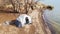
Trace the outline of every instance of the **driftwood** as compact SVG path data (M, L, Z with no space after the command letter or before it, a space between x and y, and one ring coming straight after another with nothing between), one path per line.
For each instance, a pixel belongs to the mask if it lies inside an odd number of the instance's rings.
M15 3L15 0L12 0L13 3L5 6L8 6L11 10L8 10L8 11L15 12L15 9L19 13L20 16L22 14L24 13L31 16L32 17L32 24L29 25L27 25L24 27L23 28L17 28L18 27L12 26L12 25L8 25L8 26L4 25L3 23L0 23L0 34L52 34L48 26L47 26L47 24L44 23L44 20L42 15L43 15L44 10L49 9L49 10L52 10L52 7L47 5L47 6L43 4L37 2L34 2L31 0L32 2L30 2L28 1L28 2L26 2L23 0L22 1L20 0L22 2L23 5L22 6L19 5L20 3L18 2L18 6L17 3L16 4L14 4ZM0 15L1 17L0 17L1 19L0 19L0 22L3 20L3 21L6 21L6 20L13 20L16 19L18 16L17 14L10 13L8 14L8 13L5 13L5 14L4 13L0 13ZM5 12L7 11L7 8L5 7L6 8L0 9L1 10L5 11ZM13 9L11 9L12 7ZM24 4L24 3L26 3ZM11 5L9 6L9 5ZM10 7L10 6L12 6ZM19 0L18 0L19 1ZM4 15L3 14L4 14ZM3 15L3 16L2 16ZM4 17L5 17L5 18ZM8 18L7 18L8 17ZM4 18L4 19L3 19Z

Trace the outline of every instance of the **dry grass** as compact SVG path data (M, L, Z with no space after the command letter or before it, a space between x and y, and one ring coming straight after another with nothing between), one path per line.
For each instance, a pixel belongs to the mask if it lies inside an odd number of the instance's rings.
M35 30L34 28L36 28L32 25L26 25L26 27L20 28L19 28L15 26L9 25L7 26L3 24L4 22L4 21L8 20L12 20L16 19L17 15L18 14L14 14L4 13L0 13L0 34L34 34Z
M30 15L32 17L32 24L29 25L27 25L21 28L19 28L15 26L12 26L12 25L7 25L7 26L3 24L4 23L4 21L9 21L9 20L13 20L17 18L19 14L14 14L14 13L0 13L0 34L51 34L51 31L50 31L48 26L46 26L46 24L44 22L42 17L43 12L42 13L43 9L45 10L47 8L45 8L46 6L42 5L43 7L41 7L40 5L36 6L36 4L34 5L33 10L31 9L31 7L29 6L30 7L28 11L28 15ZM20 7L18 6L16 7L17 10L17 7ZM24 11L21 11L25 13ZM21 10L22 8L20 8ZM23 9L26 10L26 9ZM38 10L41 9L41 10ZM19 4L18 4L19 5ZM29 5L29 4L28 5ZM39 7L38 6L39 6ZM19 8L18 8L19 9ZM31 10L30 9L31 9ZM40 11L40 12L39 12Z
M19 28L15 26L10 25L6 25L2 24L5 22L3 21L9 20L13 20L17 18L18 16L18 14L14 14L4 13L0 13L0 34L51 34L50 29L49 31L49 27L48 29L45 25L44 27L43 21L41 16L39 16L39 12L36 11L38 10L33 10L33 12L28 14L32 17L32 24L24 26L23 28Z

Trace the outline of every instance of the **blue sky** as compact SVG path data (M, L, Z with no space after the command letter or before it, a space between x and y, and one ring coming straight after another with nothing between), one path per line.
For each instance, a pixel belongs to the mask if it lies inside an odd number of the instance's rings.
M60 0L40 0L40 2L41 2L48 5L54 6L54 9L51 11L46 11L45 13L47 17L52 19L56 21L59 21L60 23Z

